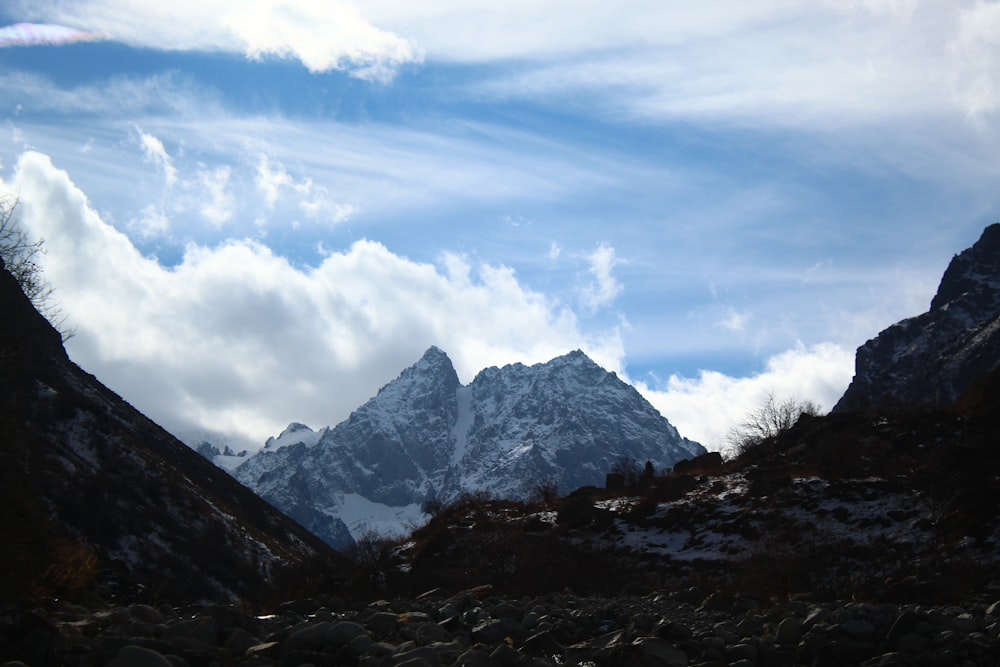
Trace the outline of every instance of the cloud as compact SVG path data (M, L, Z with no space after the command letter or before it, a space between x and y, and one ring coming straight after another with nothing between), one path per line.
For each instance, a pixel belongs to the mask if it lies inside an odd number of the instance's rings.
M262 152L259 156L256 177L256 184L259 191L264 195L265 203L269 209L273 209L281 195L282 189L291 189L294 185L294 181L279 161L272 169L270 158Z
M820 343L812 346L801 345L770 357L761 372L748 377L732 377L716 371L701 371L694 379L673 375L665 382L641 380L634 382L638 390L687 437L699 441L711 450L725 450L727 436L731 428L739 424L750 410L758 406L769 391L782 400L789 398L813 401L825 411L831 409L847 388L853 375L854 352L832 343Z
M0 27L0 48L23 46L61 45L84 41L92 41L102 39L100 35L58 25L29 23L17 23L17 24Z
M167 428L186 438L222 434L241 446L258 444L294 419L317 426L339 422L434 343L448 351L465 383L482 367L515 362L539 363L579 346L608 369L621 371L624 354L615 331L586 337L571 310L522 285L510 267L473 262L460 255L442 255L439 265L409 261L376 242L360 240L344 250L332 250L317 267L297 267L257 242L234 239L212 248L191 244L178 264L170 269L141 254L126 236L109 226L91 207L86 196L43 154L28 151L20 157L10 188L19 192L22 217L30 232L48 239L44 267L77 334L68 345L71 357Z
M997 110L1000 105L1000 77L997 73L1000 68L1000 4L977 2L972 6L961 9L958 18L958 31L950 43L951 53L954 65L953 74L953 94L956 100L966 108L970 116L976 116Z
M298 59L312 72L342 70L357 78L386 82L392 79L400 67L421 61L421 52L405 39L374 26L351 4L334 0L322 3L304 0L176 0L166 5L155 0L132 0L124 4L118 0L82 0L68 4L57 0L33 0L19 3L25 14L37 16L89 32L99 32L114 40L138 47L159 49L238 52L251 59L270 57Z
M131 219L128 224L128 228L132 231L138 234L140 238L147 240L157 237L161 237L168 233L170 229L170 221L164 212L159 208L153 205L149 205L141 211L140 217Z
M139 134L139 140L146 160L158 165L163 169L167 186L173 186L177 180L177 170L170 155L167 152L161 140L154 135L144 132L137 126L134 127Z
M592 279L581 288L581 300L585 308L592 312L596 311L611 304L623 291L623 285L613 276L613 269L620 261L616 258L614 248L609 245L603 243L588 257L589 271Z
M213 169L207 169L203 168L199 170L195 186L202 190L204 198L199 210L201 215L213 225L219 227L230 221L233 216L236 203L234 197L229 188L232 169L228 166L223 166Z
M752 313L746 312L737 312L733 307L728 307L724 317L716 323L716 325L730 331L737 333L744 332L748 323L752 317Z

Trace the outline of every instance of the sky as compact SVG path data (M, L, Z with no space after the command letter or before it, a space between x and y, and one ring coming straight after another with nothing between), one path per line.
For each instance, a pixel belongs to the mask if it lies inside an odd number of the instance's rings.
M0 7L0 191L17 200L16 215L29 233L46 241L42 265L74 335L66 344L72 359L183 440L255 448L294 420L317 428L338 423L435 344L449 354L463 383L487 366L540 363L578 348L637 387L684 435L720 450L729 431L767 392L832 407L851 381L855 348L897 320L925 312L950 259L1000 216L1000 3L981 0L758 0L521 2L340 0L6 0Z

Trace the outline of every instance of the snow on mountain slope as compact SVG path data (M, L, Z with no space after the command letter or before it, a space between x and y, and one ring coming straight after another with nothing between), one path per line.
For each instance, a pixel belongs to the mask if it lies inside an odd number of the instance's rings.
M370 523L389 530L398 508L417 506L429 498L448 500L467 490L486 490L500 497L524 497L540 482L555 482L563 492L585 485L603 485L605 475L622 456L641 463L649 459L660 470L705 451L701 445L680 437L676 429L631 387L577 351L531 367L520 364L485 369L467 386L462 386L446 353L432 346L421 359L335 428L314 432L292 427L233 471L238 479L335 546L345 548L365 525L356 517L347 522L345 498L359 498L389 509L373 513ZM314 443L308 439L276 447L273 443L290 442L289 430L296 434L319 434Z

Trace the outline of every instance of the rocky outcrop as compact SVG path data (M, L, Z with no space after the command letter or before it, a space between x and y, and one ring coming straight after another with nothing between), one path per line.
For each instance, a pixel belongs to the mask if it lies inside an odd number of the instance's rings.
M0 271L0 446L0 597L27 595L67 596L101 591L118 595L154 594L163 598L256 600L268 596L281 573L321 560L336 562L337 556L327 546L174 438L68 359L58 333L33 307L9 272Z
M978 242L952 259L944 275L928 312L893 325L857 350L855 377L833 411L887 408L942 407L952 404L972 385L1000 367L1000 223L986 228Z

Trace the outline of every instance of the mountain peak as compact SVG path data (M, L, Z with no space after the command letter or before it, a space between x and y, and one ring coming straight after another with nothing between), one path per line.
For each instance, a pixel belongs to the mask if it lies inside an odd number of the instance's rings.
M931 311L939 310L962 298L973 298L977 301L990 297L1000 290L1000 223L995 223L985 228L979 240L972 246L954 257L947 268L931 304Z
M928 312L909 318L891 326L857 349L855 377L833 411L895 407L946 406L952 404L973 384L1000 366L1000 224L989 225L975 244L954 257L947 268Z

